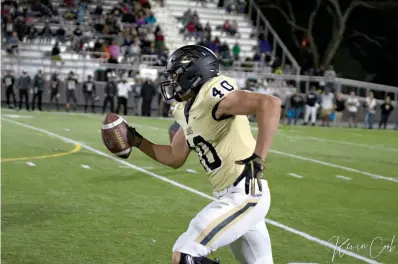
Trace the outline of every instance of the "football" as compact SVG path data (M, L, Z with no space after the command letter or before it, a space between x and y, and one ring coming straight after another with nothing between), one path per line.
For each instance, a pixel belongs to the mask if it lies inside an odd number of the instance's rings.
M128 130L128 126L125 120L121 117L113 113L108 113L105 117L104 121L103 121L101 133L102 133L102 139L104 144L110 152L121 158L126 159L128 158L133 148L129 144L127 134Z

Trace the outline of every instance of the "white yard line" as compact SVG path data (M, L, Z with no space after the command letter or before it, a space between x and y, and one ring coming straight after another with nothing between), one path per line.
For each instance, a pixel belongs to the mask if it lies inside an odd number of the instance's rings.
M323 138L306 136L298 135L289 135L284 133L280 133L279 135L287 138L298 139L308 139L321 142L325 142L336 143L340 144L356 146L363 147L371 149L377 149L395 152L398 152L398 148L390 148L382 146L374 145L370 145L346 141L336 140L327 139ZM259 129L256 127L251 127L252 130L256 131ZM292 131L294 130L289 130Z
M80 166L83 168L86 169L91 169L89 165L86 165L84 164Z
M351 178L349 177L344 176L340 175L336 175L336 178L339 178L345 180L351 180Z
M193 193L210 200L215 200L215 198L204 193L175 181L169 179L165 177L146 170L141 168L126 161L105 153L82 143L66 137L53 133L49 131L9 119L3 118L2 119L9 122L32 130L39 131L46 134L60 139L64 141L80 145L88 150L101 156L104 156L130 168L141 172L158 179L171 184L175 186ZM363 261L370 264L382 264L378 262L367 258L323 240L310 235L272 220L265 218L265 222L269 224L280 228L287 231L298 235L309 240L329 248L333 250L352 257Z
M186 169L187 172L192 173L196 173L198 172L192 169Z
M27 162L25 163L29 166L34 167L37 165L35 163L31 162Z
M299 178L303 178L303 176L293 173L289 173L287 174L293 177Z

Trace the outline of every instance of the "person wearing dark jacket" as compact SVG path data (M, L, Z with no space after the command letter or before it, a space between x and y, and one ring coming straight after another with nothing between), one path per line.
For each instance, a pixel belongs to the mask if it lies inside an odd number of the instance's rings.
M305 110L304 121L304 125L307 125L310 117L311 115L311 120L312 126L315 126L316 120L317 110L318 102L319 100L318 95L315 89L315 87L312 87L309 93L307 94L306 99Z
M337 93L334 104L335 116L335 120L334 118L335 125L341 127L341 123L343 114L343 112L345 109L345 101L341 93Z
M55 102L57 111L59 111L59 104L60 92L59 94L60 81L58 78L58 74L55 72L54 72L51 77L50 84L50 91L49 89L50 97L50 104L52 104L54 100Z
M39 111L42 111L42 98L44 87L45 81L41 70L40 69L36 75L35 75L33 83L34 93L32 101L32 111L36 110L35 109L36 103L37 100L37 109L38 107Z
M114 96L116 95L117 89L117 84L115 81L114 77L109 77L111 78L107 83L105 87L105 95L103 103L103 108L102 113L104 114L106 110L108 103L110 104L110 112L114 112Z
M23 75L19 78L18 84L19 96L19 110L21 110L22 106L22 101L25 100L25 102L26 110L29 111L29 92L28 94L29 89L31 89L32 82L31 78L26 71L23 71Z
M85 103L84 109L85 107L85 113L87 113L88 103L88 101L90 101L93 114L94 112L95 114L95 105L96 87L95 83L92 80L92 76L90 75L89 74L88 79L83 85L83 91Z
M16 108L17 106L15 91L14 92L15 77L13 76L11 71L7 71L7 73L3 78L3 83L6 88L6 101L9 108ZM11 96L13 101L13 106L11 106L10 99Z
M383 126L384 129L386 129L389 117L391 113L394 109L393 105L391 104L391 100L389 96L387 96L384 103L381 106L381 117L379 125L379 130Z
M302 108L304 104L304 99L296 90L295 93L291 96L290 101L290 108L288 112L288 123L289 125L292 124L293 119L294 121L294 125L296 124L299 117L301 113Z
M142 109L142 116L151 116L151 106L153 97L156 95L156 90L155 86L152 81L151 81L148 79L144 81L141 88L142 106L141 111Z

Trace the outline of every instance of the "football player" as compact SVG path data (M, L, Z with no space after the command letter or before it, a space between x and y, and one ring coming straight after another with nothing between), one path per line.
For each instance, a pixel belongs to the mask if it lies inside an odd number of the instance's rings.
M180 168L185 162L191 150L196 152L200 162L208 173L213 192L216 199L199 212L190 223L187 230L177 240L173 248L172 264L204 264L219 263L219 261L207 259L207 255L221 247L228 245L236 259L241 263L258 264L266 264L273 263L270 238L264 220L270 206L270 193L266 179L262 179L266 157L279 123L281 103L278 98L271 96L248 91L239 91L234 80L219 74L219 61L215 54L207 48L196 45L189 45L177 49L168 60L166 71L170 74L171 79L161 83L162 92L166 100L174 99L178 101L173 112L173 116L180 127L170 145L159 145L151 142L139 134L133 127L129 127L129 139L130 143L155 160L173 168ZM258 123L258 132L257 141L253 138L247 115L255 115Z

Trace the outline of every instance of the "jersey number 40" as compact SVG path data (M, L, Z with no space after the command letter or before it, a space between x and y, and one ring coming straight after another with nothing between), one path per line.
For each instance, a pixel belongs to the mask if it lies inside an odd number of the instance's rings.
M230 92L234 90L234 87L231 85L225 80L224 80L220 82L220 86L227 91ZM215 87L212 88L212 93L213 97L223 98L224 94L221 90L219 90Z
M207 172L210 172L215 170L221 167L222 163L221 159L218 155L216 151L216 150L212 144L204 139L201 135L198 135L187 141L187 143L190 149L195 150L198 154L201 163Z

